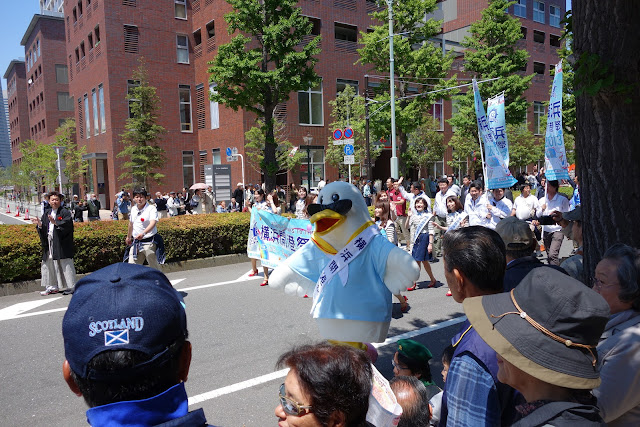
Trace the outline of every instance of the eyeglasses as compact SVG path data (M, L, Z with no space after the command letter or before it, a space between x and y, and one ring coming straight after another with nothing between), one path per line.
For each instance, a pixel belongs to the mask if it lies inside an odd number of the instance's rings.
M285 386L283 382L279 389L279 393L280 403L285 413L295 416L302 416L311 412L310 410L313 406L305 406L285 396Z
M406 370L410 368L406 367L405 367L398 365L392 358L391 363L393 368L397 368L399 370Z
M599 279L594 276L591 280L595 289L599 291L603 289L606 289L615 286L615 284L606 284Z

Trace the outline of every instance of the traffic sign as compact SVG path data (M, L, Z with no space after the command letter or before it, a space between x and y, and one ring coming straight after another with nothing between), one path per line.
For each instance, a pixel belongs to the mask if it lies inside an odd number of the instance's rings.
M226 150L226 154L228 157L233 155L231 147L227 147Z
M344 140L334 140L333 143L333 145L341 145L345 144Z
M226 156L227 162L230 162L235 161L235 156L231 156L233 155L229 156Z
M352 138L346 138L342 140L343 144L354 144L355 142L356 141Z
M344 153L346 156L350 156L354 154L354 146L350 144L348 144L344 146Z
M236 156L238 153L238 149L236 147L232 147L232 155Z
M335 129L333 132L333 136L334 140L339 140L343 138L343 133L342 129Z
M355 164L355 156L353 155L345 155L344 158L344 164L351 165L351 164Z
M353 137L354 133L352 128L348 127L346 129L345 127L343 134L345 136L343 137L348 139Z

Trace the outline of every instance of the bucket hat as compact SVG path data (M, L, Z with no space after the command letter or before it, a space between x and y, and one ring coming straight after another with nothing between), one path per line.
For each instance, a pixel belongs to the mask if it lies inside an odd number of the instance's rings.
M593 389L600 385L597 345L609 318L609 307L605 300L597 293L580 282L553 269L544 267L532 270L512 292L465 299L463 305L468 319L481 338L503 358L526 373L545 382L558 386L576 389Z

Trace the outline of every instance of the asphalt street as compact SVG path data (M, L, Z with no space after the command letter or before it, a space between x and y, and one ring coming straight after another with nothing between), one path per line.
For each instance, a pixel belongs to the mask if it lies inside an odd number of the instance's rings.
M190 409L203 408L210 423L220 426L262 427L276 424L274 409L278 402L278 389L286 373L275 366L278 356L295 345L321 341L316 326L309 315L312 300L287 296L281 291L259 286L263 277L248 278L251 266L247 263L173 273L168 275L175 287L182 292L186 304L190 337L193 347L193 358L186 388L190 398ZM61 369L64 353L61 331L61 322L70 297L54 295L42 298L37 292L0 298L0 400L3 404L2 426L86 426L84 401L70 392L62 378ZM397 347L395 341L401 338L413 338L427 345L435 356L432 365L433 378L441 385L440 355L463 319L462 306L446 295L442 261L431 265L439 282L436 288L427 289L428 277L422 270L422 288L407 293L411 307L407 313L401 314L399 304L394 300L393 318L387 341L380 344L377 368L388 378L392 377L391 359ZM562 253L568 253L572 245L565 240Z

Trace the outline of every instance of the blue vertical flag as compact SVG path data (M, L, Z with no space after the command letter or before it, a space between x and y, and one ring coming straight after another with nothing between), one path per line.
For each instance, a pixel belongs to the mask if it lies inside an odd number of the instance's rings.
M504 93L488 99L487 115L489 126L494 134L495 142L504 160L507 167L509 166L509 150L508 141L506 133L505 116L505 108Z
M489 189L510 187L518 181L512 175L501 151L496 143L495 132L490 126L488 122L476 80L473 78L473 82L475 109L479 133L484 146L486 169L486 182Z
M548 110L545 140L545 176L549 180L569 179L568 168L569 166L566 157L562 127L562 101L563 83L562 61L555 66L555 73Z

